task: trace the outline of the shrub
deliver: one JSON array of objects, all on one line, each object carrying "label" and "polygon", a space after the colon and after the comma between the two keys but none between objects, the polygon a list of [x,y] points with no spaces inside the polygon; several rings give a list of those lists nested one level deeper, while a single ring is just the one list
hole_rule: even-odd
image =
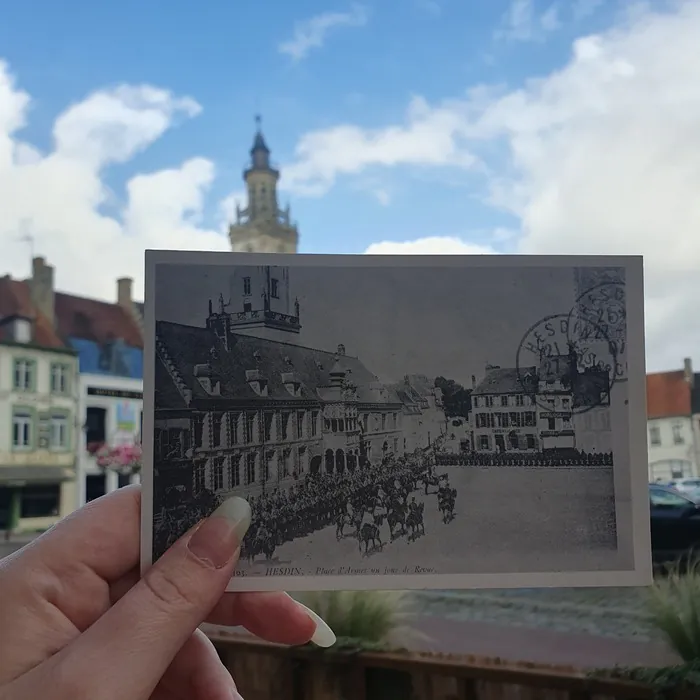
[{"label": "shrub", "polygon": [[700,661],[700,560],[696,559],[684,567],[678,566],[671,568],[666,576],[657,579],[652,588],[649,603],[650,621],[663,635],[671,647],[685,663]]},{"label": "shrub", "polygon": [[322,617],[333,630],[338,638],[340,645],[365,647],[385,647],[397,642],[399,637],[411,632],[407,625],[409,614],[409,599],[407,593],[400,591],[376,591],[329,591],[302,593],[294,595],[298,600]]}]

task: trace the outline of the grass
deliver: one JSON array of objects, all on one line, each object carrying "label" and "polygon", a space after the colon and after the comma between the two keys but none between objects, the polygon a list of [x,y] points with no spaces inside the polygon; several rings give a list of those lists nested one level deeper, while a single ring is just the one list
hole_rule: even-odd
[{"label": "grass", "polygon": [[649,602],[649,611],[651,624],[657,628],[670,646],[681,658],[686,663],[700,662],[700,560],[696,559],[682,569],[677,566],[670,569],[667,576],[658,578],[652,587]]},{"label": "grass", "polygon": [[695,558],[688,563],[670,566],[665,575],[657,577],[650,591],[647,605],[650,623],[682,660],[682,664],[663,668],[623,667],[595,671],[593,675],[639,682],[652,687],[657,698],[671,698],[677,690],[700,690],[700,559]]},{"label": "grass", "polygon": [[700,690],[700,661],[695,661],[677,666],[661,668],[635,667],[616,667],[612,669],[595,670],[590,675],[594,677],[625,680],[642,684],[652,688],[655,696],[658,700],[672,699],[677,691]]},{"label": "grass", "polygon": [[376,591],[329,591],[302,593],[294,595],[298,600],[322,617],[336,634],[338,641],[334,648],[375,650],[391,648],[399,642],[399,638],[413,632],[407,625],[409,614],[409,599],[406,593],[401,591]]}]

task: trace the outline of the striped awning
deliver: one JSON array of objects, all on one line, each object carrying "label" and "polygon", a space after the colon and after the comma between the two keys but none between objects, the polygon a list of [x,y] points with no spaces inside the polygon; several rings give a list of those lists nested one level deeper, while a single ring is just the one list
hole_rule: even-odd
[{"label": "striped awning", "polygon": [[55,466],[6,466],[0,465],[0,486],[21,486],[42,483],[57,483],[71,480],[75,478],[75,472],[67,468]]}]

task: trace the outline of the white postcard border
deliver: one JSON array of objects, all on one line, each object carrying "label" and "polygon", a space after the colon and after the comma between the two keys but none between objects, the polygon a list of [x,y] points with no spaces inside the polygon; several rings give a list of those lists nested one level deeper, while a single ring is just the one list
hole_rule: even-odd
[{"label": "white postcard border", "polygon": [[621,487],[620,478],[628,478],[631,495],[631,518],[634,568],[621,571],[584,571],[516,573],[316,576],[277,576],[233,577],[227,591],[247,591],[370,590],[374,589],[405,590],[436,589],[643,586],[652,584],[652,570],[648,482],[644,324],[644,307],[633,302],[643,298],[643,261],[641,256],[527,256],[495,255],[471,256],[445,255],[420,256],[275,254],[149,250],[145,254],[143,446],[141,538],[141,574],[152,566],[153,519],[153,450],[155,367],[155,274],[157,264],[197,265],[315,267],[460,267],[464,268],[545,267],[621,267],[625,269],[627,296],[627,330],[628,353],[629,445],[630,466],[628,474],[614,470],[615,492]]}]

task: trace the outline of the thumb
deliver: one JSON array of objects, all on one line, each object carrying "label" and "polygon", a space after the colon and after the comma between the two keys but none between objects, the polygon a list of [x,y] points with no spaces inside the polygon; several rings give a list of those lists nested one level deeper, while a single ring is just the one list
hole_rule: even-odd
[{"label": "thumb", "polygon": [[90,670],[90,677],[99,679],[99,691],[85,697],[147,699],[180,649],[206,617],[224,593],[238,559],[242,540],[251,523],[251,510],[247,501],[236,497],[225,501],[209,517],[179,540],[147,571],[142,579],[98,621],[66,649],[65,663],[78,668],[64,669],[69,672],[77,670],[84,679],[86,669]]}]

